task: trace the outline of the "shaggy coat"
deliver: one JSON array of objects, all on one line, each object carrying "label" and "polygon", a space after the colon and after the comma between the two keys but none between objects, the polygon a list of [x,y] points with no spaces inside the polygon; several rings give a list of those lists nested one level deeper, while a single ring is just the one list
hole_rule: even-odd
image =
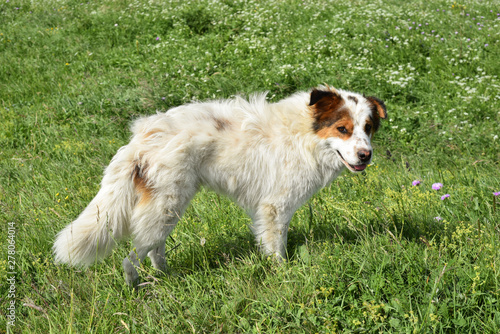
[{"label": "shaggy coat", "polygon": [[309,92],[300,92],[276,103],[267,103],[265,94],[255,95],[248,100],[238,97],[228,100],[189,104],[173,108],[164,113],[138,119],[132,126],[133,136],[129,144],[120,148],[105,171],[99,192],[77,219],[63,229],[57,236],[53,247],[56,261],[79,266],[87,266],[110,253],[117,242],[131,235],[136,249],[123,260],[126,282],[132,286],[137,284],[139,277],[135,268],[148,254],[155,268],[165,271],[165,248],[166,238],[174,228],[200,186],[206,186],[231,198],[247,211],[253,222],[251,227],[258,245],[265,254],[274,255],[280,260],[286,258],[287,232],[293,213],[316,192],[331,182],[346,167],[355,173],[364,170],[372,157],[371,138],[378,128],[381,119],[386,118],[386,107],[380,99],[322,86]]}]

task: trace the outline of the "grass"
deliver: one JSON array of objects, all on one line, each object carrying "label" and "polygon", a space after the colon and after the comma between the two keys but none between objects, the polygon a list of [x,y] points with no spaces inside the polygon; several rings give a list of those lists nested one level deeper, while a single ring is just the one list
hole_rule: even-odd
[{"label": "grass", "polygon": [[[434,0],[406,2],[388,0],[333,3],[294,0],[277,2],[206,0],[192,2],[136,1],[8,1],[0,2],[0,280],[0,332],[25,333],[124,333],[128,332],[315,333],[356,332],[439,333],[500,332],[500,224],[500,198],[492,194],[500,190],[499,146],[500,98],[499,91],[500,15],[495,1],[456,2]],[[125,287],[120,263],[131,246],[129,242],[118,247],[110,258],[84,271],[54,264],[50,250],[55,234],[81,212],[98,190],[102,172],[118,148],[128,142],[131,120],[187,102],[267,90],[273,102],[297,90],[305,90],[322,83],[380,97],[387,103],[389,116],[375,139],[375,160],[364,174],[345,173],[298,210],[292,221],[288,247],[290,262],[280,266],[258,255],[248,228],[249,220],[234,203],[207,190],[199,192],[166,247],[171,274],[159,277],[146,262],[141,274],[146,283],[138,293]],[[14,301],[15,325],[7,327],[7,321]],[[443,183],[443,189],[432,190],[432,183]]]}]

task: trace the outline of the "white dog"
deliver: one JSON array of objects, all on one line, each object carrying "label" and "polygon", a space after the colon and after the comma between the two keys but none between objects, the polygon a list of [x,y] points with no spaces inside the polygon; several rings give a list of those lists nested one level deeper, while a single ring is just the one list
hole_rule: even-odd
[{"label": "white dog", "polygon": [[252,229],[257,243],[265,254],[274,255],[280,260],[285,259],[288,227],[294,212],[316,192],[331,182],[345,167],[354,172],[363,171],[372,159],[371,138],[378,128],[380,120],[387,117],[385,104],[376,98],[322,86],[309,92],[300,92],[276,103],[268,103],[264,94],[252,96],[248,101],[238,97],[230,100],[194,103],[174,108],[166,112],[137,120],[132,127],[133,136],[129,144],[119,149],[105,172],[100,191],[78,218],[61,231],[57,236],[54,247],[56,261],[78,266],[87,266],[110,253],[116,242],[131,235],[136,249],[123,260],[126,282],[133,287],[138,283],[139,276],[135,268],[148,254],[155,268],[166,271],[165,248],[166,240],[200,186],[206,186],[231,198],[244,208],[253,221]]}]

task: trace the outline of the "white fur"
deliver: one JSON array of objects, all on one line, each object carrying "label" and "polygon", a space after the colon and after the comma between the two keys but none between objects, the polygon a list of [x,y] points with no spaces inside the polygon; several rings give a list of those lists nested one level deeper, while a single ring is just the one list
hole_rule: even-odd
[{"label": "white fur", "polygon": [[[252,96],[249,101],[237,97],[230,100],[189,104],[137,120],[132,127],[133,136],[129,144],[119,149],[105,172],[100,191],[78,218],[59,233],[54,244],[56,261],[74,265],[87,266],[108,254],[118,241],[132,234],[136,250],[123,260],[127,284],[134,285],[139,281],[135,267],[149,252],[154,268],[165,270],[165,240],[175,226],[200,186],[204,185],[231,198],[244,208],[253,221],[252,229],[258,245],[265,254],[275,254],[279,259],[286,258],[286,245],[289,223],[295,211],[317,191],[332,181],[345,167],[337,152],[351,165],[359,164],[356,154],[355,146],[371,150],[370,136],[363,132],[363,125],[370,113],[370,105],[362,95],[336,90],[342,96],[347,94],[356,96],[360,103],[353,104],[344,99],[355,124],[354,133],[348,141],[333,137],[322,139],[312,130],[312,110],[309,105],[310,93],[301,92],[276,103],[268,104],[264,94]],[[148,195],[144,194],[134,181],[134,177],[141,182]]]}]

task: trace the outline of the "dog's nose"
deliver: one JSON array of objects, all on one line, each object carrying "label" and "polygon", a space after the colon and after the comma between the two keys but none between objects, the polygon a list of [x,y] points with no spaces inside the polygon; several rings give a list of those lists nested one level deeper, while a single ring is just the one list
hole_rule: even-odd
[{"label": "dog's nose", "polygon": [[359,150],[357,154],[359,159],[363,162],[366,162],[370,160],[371,156],[371,151],[369,150]]}]

